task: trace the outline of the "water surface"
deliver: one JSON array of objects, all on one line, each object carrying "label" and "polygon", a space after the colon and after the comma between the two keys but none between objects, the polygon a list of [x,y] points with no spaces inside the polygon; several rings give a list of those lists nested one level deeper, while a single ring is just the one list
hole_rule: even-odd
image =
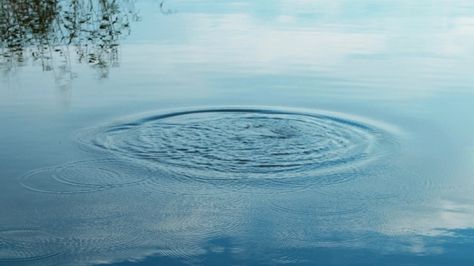
[{"label": "water surface", "polygon": [[474,4],[469,1],[283,1],[209,1],[205,0],[133,1],[6,1],[0,2],[0,265],[278,265],[472,265],[474,261],[474,125],[473,120]]}]

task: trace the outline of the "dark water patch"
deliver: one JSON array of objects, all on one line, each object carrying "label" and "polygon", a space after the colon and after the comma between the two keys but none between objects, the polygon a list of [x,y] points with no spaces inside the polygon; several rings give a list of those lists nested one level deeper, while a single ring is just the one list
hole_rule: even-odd
[{"label": "dark water patch", "polygon": [[36,229],[22,228],[18,228],[16,229],[6,229],[0,230],[0,263],[29,262],[40,260],[59,255],[65,251],[60,238],[53,235],[47,232]]},{"label": "dark water patch", "polygon": [[146,168],[138,168],[132,165],[112,159],[101,159],[97,160],[91,160],[72,162],[53,167],[39,169],[32,171],[21,177],[20,181],[22,186],[29,190],[37,192],[59,194],[68,194],[94,192],[114,188],[134,185],[143,181],[148,177],[149,173],[147,173]]},{"label": "dark water patch", "polygon": [[79,142],[88,149],[98,150],[155,170],[157,174],[152,179],[161,186],[165,179],[186,183],[193,182],[226,186],[235,188],[252,186],[256,187],[269,186],[278,187],[319,185],[323,186],[345,182],[356,177],[361,168],[380,158],[388,152],[393,142],[393,138],[388,131],[377,125],[341,114],[275,109],[240,108],[219,108],[190,110],[133,118],[110,125],[85,131],[79,134]]}]

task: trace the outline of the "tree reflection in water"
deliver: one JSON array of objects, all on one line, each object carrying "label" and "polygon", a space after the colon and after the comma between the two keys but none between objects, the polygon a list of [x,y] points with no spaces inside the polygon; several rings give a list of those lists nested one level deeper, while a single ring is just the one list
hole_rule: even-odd
[{"label": "tree reflection in water", "polygon": [[0,69],[6,74],[30,62],[40,65],[44,71],[53,72],[56,83],[62,88],[69,88],[75,75],[71,67],[72,59],[90,66],[97,70],[99,78],[106,78],[111,68],[119,65],[119,41],[130,33],[130,23],[139,19],[138,15],[134,8],[134,2],[130,0],[61,0],[0,0]]}]

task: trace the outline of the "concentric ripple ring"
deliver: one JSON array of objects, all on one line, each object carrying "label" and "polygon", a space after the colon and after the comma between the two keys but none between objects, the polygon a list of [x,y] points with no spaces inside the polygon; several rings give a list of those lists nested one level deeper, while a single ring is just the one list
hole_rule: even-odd
[{"label": "concentric ripple ring", "polygon": [[5,263],[24,262],[40,260],[59,255],[64,252],[64,248],[61,244],[61,239],[49,233],[37,229],[20,228],[16,229],[6,229],[0,230],[0,263]]},{"label": "concentric ripple ring", "polygon": [[52,167],[41,168],[31,171],[20,177],[20,184],[25,188],[31,191],[43,193],[56,194],[70,194],[96,192],[108,189],[116,188],[134,185],[146,180],[148,173],[142,168],[137,168],[136,165],[124,164],[123,161],[119,161],[114,159],[103,158],[92,160],[74,161]]},{"label": "concentric ripple ring", "polygon": [[183,181],[224,182],[243,182],[248,184],[254,182],[276,182],[291,183],[300,180],[324,183],[338,183],[350,178],[352,172],[362,166],[375,160],[387,152],[390,135],[387,130],[367,122],[339,114],[273,109],[239,108],[215,108],[182,111],[134,118],[88,131],[80,136],[80,141],[88,146],[155,169],[166,175]]}]

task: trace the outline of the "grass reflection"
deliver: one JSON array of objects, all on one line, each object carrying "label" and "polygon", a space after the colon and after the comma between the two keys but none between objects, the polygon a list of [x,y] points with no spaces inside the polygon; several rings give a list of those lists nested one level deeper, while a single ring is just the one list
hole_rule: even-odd
[{"label": "grass reflection", "polygon": [[42,67],[43,71],[53,72],[56,81],[60,87],[69,86],[76,75],[71,68],[71,57],[81,63],[89,65],[97,71],[99,78],[106,78],[111,68],[119,65],[119,48],[120,40],[130,34],[130,26],[131,22],[138,20],[139,16],[135,10],[133,1],[97,0],[1,0],[0,5],[0,69],[6,74],[19,67],[31,62]]}]

